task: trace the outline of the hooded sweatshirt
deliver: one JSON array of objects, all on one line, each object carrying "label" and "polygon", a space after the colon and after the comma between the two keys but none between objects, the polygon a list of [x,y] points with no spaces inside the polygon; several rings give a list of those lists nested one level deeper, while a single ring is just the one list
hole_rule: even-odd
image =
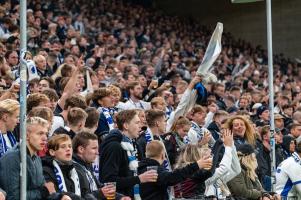
[{"label": "hooded sweatshirt", "polygon": [[110,133],[105,139],[101,146],[100,163],[100,181],[104,183],[107,182],[116,182],[117,192],[128,196],[133,197],[133,188],[135,184],[139,184],[140,180],[138,176],[134,176],[133,172],[129,168],[129,162],[126,150],[122,149],[121,142],[123,138],[122,132],[117,129],[113,129]]}]

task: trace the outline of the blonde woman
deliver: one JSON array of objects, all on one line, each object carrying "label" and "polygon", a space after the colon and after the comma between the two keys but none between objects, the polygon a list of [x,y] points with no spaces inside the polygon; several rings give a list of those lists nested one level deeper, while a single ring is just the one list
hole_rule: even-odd
[{"label": "blonde woman", "polygon": [[[208,178],[212,176],[212,173],[210,169],[202,169],[197,172],[193,174],[192,175],[191,177],[180,183],[175,186],[175,197],[178,198],[197,198],[203,195],[205,191],[205,186],[204,181]],[[200,159],[205,158],[210,158],[211,156],[211,152],[210,148],[204,147],[200,148],[198,145],[188,144],[180,153],[175,168],[176,169],[182,168]]]},{"label": "blonde woman", "polygon": [[256,200],[260,199],[265,200],[274,199],[270,194],[264,191],[260,183],[257,175],[255,171],[257,167],[258,166],[254,148],[249,144],[242,144],[237,147],[238,155],[240,161],[241,169],[242,169],[240,174],[228,182],[228,186],[231,192],[232,196],[236,199],[241,199]]},{"label": "blonde woman", "polygon": [[248,143],[249,144],[254,148],[256,145],[256,135],[255,130],[248,119],[245,116],[237,115],[235,116],[234,116],[227,121],[225,125],[225,128],[230,129],[233,133],[234,138],[234,142],[235,146],[242,144]]}]

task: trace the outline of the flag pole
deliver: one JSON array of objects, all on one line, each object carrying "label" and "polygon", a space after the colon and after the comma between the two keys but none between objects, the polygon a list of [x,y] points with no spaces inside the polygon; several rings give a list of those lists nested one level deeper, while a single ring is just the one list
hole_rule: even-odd
[{"label": "flag pole", "polygon": [[27,70],[26,63],[24,62],[27,43],[26,31],[27,21],[27,14],[26,12],[27,8],[27,4],[26,0],[20,0],[20,44],[21,42],[20,49],[20,84],[20,146],[21,162],[20,166],[21,166],[20,174],[21,178],[20,197],[21,200],[26,200],[27,196],[27,189],[26,185],[27,181],[26,159],[27,155],[26,146],[26,95],[27,74]]},{"label": "flag pole", "polygon": [[[274,95],[273,74],[273,61],[272,40],[272,27],[271,6],[271,0],[266,0],[266,9],[267,31],[267,36],[268,58],[268,77],[269,99],[270,121],[270,131],[271,135],[270,139],[271,149],[270,156],[271,154],[271,176],[272,180],[271,185],[272,191],[275,192],[276,179],[275,177],[276,169],[276,165],[275,144],[275,139],[274,135],[275,133],[274,112]],[[250,3],[259,1],[263,1],[261,0],[231,0],[232,3]]]},{"label": "flag pole", "polygon": [[276,180],[275,176],[276,170],[276,166],[275,145],[275,139],[274,135],[275,133],[274,112],[274,95],[273,74],[273,60],[272,39],[272,27],[271,6],[271,0],[266,0],[266,4],[267,24],[267,35],[268,55],[268,70],[269,96],[269,101],[270,119],[271,145],[271,151],[272,161],[271,165],[272,187],[272,191],[275,192],[275,188]]}]

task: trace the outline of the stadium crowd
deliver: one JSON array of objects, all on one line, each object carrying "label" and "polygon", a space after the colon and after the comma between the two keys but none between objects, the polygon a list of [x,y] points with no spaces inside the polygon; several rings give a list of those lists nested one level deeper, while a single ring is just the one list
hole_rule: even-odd
[{"label": "stadium crowd", "polygon": [[27,200],[119,199],[152,200],[179,198],[196,199],[301,199],[301,75],[300,64],[286,58],[282,54],[274,56],[275,122],[276,190],[272,193],[271,148],[270,140],[267,53],[263,48],[235,38],[229,33],[224,33],[222,39],[222,52],[215,62],[210,76],[217,76],[217,82],[204,75],[196,75],[211,36],[212,30],[191,19],[182,19],[142,5],[138,1],[96,0],[72,0],[66,1],[28,0],[27,19],[27,53],[20,56],[19,0],[0,0],[0,190],[0,199],[17,200],[20,196],[20,126],[19,122],[20,106],[20,64],[23,59],[27,67],[27,118],[26,122],[27,168]]}]

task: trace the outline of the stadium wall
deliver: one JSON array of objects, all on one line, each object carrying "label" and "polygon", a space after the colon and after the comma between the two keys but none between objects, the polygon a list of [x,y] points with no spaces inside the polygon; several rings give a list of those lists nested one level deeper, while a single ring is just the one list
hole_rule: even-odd
[{"label": "stadium wall", "polygon": [[[224,23],[224,30],[232,33],[235,37],[244,39],[255,44],[259,44],[266,48],[266,14],[265,1],[246,4],[232,4],[230,0],[155,0],[155,6],[158,8],[163,10],[169,14],[192,17],[196,19],[201,23],[208,26],[214,27],[217,21]],[[301,26],[301,0],[272,0],[273,40],[273,45],[274,53],[282,53],[291,58],[301,57],[301,40],[300,36]]]}]

